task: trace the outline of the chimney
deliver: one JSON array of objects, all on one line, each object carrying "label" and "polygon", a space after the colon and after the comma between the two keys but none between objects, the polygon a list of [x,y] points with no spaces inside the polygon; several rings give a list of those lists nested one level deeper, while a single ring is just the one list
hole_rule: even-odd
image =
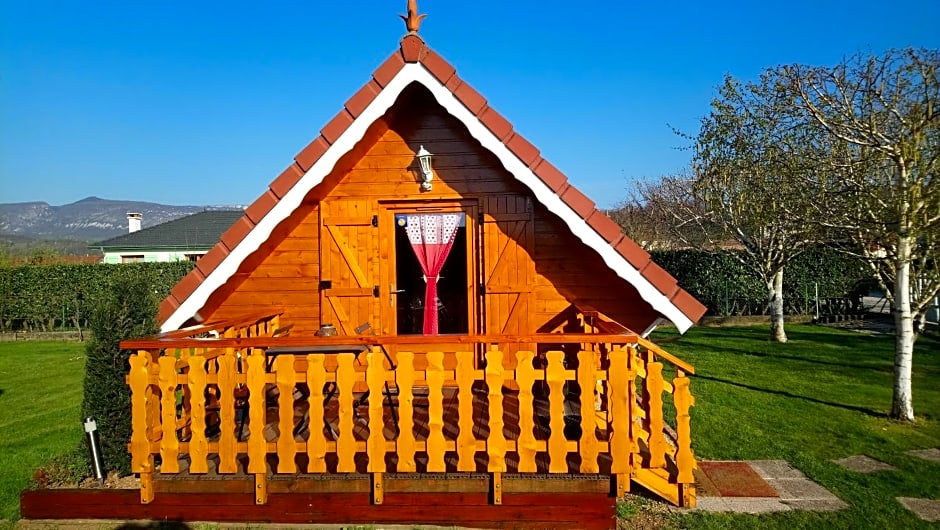
[{"label": "chimney", "polygon": [[128,232],[133,233],[141,230],[142,220],[142,213],[127,213],[128,225]]}]

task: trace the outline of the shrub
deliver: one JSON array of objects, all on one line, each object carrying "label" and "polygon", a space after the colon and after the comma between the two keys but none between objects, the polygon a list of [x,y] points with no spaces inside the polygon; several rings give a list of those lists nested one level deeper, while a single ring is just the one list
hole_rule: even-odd
[{"label": "shrub", "polygon": [[144,279],[158,299],[164,298],[173,286],[194,267],[195,263],[186,261],[127,264],[60,264],[0,266],[0,330],[7,331],[47,331],[64,327],[78,329],[86,328],[92,311],[99,301],[110,293],[116,282],[125,277],[136,277]]},{"label": "shrub", "polygon": [[[702,250],[689,249],[672,251],[655,251],[651,253],[654,261],[675,277],[683,288],[708,307],[710,315],[726,316],[731,315],[757,315],[766,314],[767,297],[766,288],[756,275],[738,262],[732,253],[737,251],[706,252]],[[822,245],[806,251],[790,262],[784,269],[784,301],[786,314],[813,314],[817,285],[820,298],[839,298],[854,294],[864,282],[873,276],[861,260]]]},{"label": "shrub", "polygon": [[96,418],[101,440],[102,453],[106,470],[126,474],[130,472],[130,458],[126,447],[131,435],[130,392],[125,380],[129,367],[130,350],[120,350],[120,340],[152,334],[158,331],[156,322],[157,304],[153,291],[146,278],[127,275],[123,275],[116,279],[110,292],[95,305],[90,324],[93,335],[86,348],[87,357],[82,408],[82,416]]}]

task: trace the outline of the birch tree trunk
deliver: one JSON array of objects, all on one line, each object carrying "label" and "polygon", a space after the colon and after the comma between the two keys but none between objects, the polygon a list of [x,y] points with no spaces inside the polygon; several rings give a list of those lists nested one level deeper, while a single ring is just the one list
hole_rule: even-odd
[{"label": "birch tree trunk", "polygon": [[780,267],[774,274],[769,282],[767,282],[768,292],[768,306],[770,311],[771,327],[771,337],[774,342],[785,343],[788,341],[785,331],[784,318],[783,293],[783,276],[784,270]]},{"label": "birch tree trunk", "polygon": [[897,273],[894,288],[894,311],[896,330],[896,349],[894,371],[894,384],[891,417],[899,420],[914,421],[914,416],[912,401],[912,385],[911,381],[913,349],[915,340],[914,320],[911,308],[911,237],[906,235],[900,235],[898,239],[898,249],[896,265]]}]

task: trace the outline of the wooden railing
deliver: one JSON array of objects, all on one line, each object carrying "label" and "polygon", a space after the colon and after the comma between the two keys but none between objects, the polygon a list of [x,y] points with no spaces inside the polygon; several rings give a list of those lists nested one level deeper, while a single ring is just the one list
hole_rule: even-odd
[{"label": "wooden railing", "polygon": [[[123,342],[121,347],[135,350],[128,379],[132,395],[132,434],[129,446],[133,471],[140,474],[142,503],[153,500],[153,479],[159,457],[159,474],[246,474],[255,480],[256,503],[267,503],[268,474],[372,473],[373,503],[382,503],[382,474],[390,472],[491,472],[495,503],[501,503],[498,485],[502,473],[607,474],[615,477],[618,494],[628,490],[630,480],[648,474],[645,484],[678,504],[694,504],[688,408],[692,402],[684,365],[670,384],[663,379],[660,349],[635,334],[552,334],[525,336],[347,337],[276,337],[277,321],[269,320],[250,328],[231,327],[218,338],[155,337]],[[368,345],[363,354],[348,353],[268,356],[265,351],[274,347],[311,345]],[[677,413],[675,441],[667,441],[663,419],[662,392],[673,395]],[[306,429],[296,415],[300,402],[308,407]],[[268,422],[269,411],[276,410],[276,419]],[[366,405],[361,402],[364,391],[370,392]]]},{"label": "wooden railing", "polygon": [[[634,479],[680,506],[695,506],[695,495],[693,471],[698,466],[691,448],[691,427],[689,410],[696,402],[690,391],[690,381],[687,375],[696,373],[694,367],[664,350],[651,341],[636,335],[630,330],[595,310],[574,307],[579,326],[585,333],[631,335],[635,337],[631,359],[638,381],[637,393],[634,401],[633,420],[636,424],[633,433],[639,461],[635,466]],[[675,418],[672,425],[666,422],[664,416],[665,407],[664,394],[672,397]],[[674,376],[670,382],[666,380],[669,371]]]}]

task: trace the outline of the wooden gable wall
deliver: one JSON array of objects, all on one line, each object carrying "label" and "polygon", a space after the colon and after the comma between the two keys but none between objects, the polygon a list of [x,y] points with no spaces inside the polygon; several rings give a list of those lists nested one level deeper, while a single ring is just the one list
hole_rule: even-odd
[{"label": "wooden gable wall", "polygon": [[[208,302],[201,313],[204,318],[229,317],[267,307],[285,311],[281,321],[294,323],[296,333],[312,333],[319,326],[321,312],[333,322],[336,317],[319,291],[320,272],[360,277],[342,280],[344,288],[359,286],[362,304],[346,305],[348,322],[374,322],[386,298],[372,299],[362,283],[379,285],[385,291],[388,278],[380,278],[378,264],[389,249],[365,222],[380,211],[380,200],[460,200],[474,202],[484,217],[482,250],[487,257],[481,274],[487,278],[486,301],[490,332],[525,333],[553,331],[547,323],[575,303],[595,308],[637,331],[644,331],[658,316],[632,286],[612,272],[595,252],[576,238],[562,221],[534,199],[530,191],[510,175],[496,158],[469,135],[464,126],[438,105],[423,87],[415,85],[406,89],[384,120],[372,126],[358,146],[340,161],[332,175],[308,194],[303,204]],[[417,169],[414,155],[422,144],[434,155],[435,178],[432,191],[422,193],[416,180]],[[338,263],[335,238],[338,233],[355,252],[360,271],[352,271]],[[492,329],[497,321],[503,323],[501,331]],[[505,253],[502,264],[494,256]]]}]

